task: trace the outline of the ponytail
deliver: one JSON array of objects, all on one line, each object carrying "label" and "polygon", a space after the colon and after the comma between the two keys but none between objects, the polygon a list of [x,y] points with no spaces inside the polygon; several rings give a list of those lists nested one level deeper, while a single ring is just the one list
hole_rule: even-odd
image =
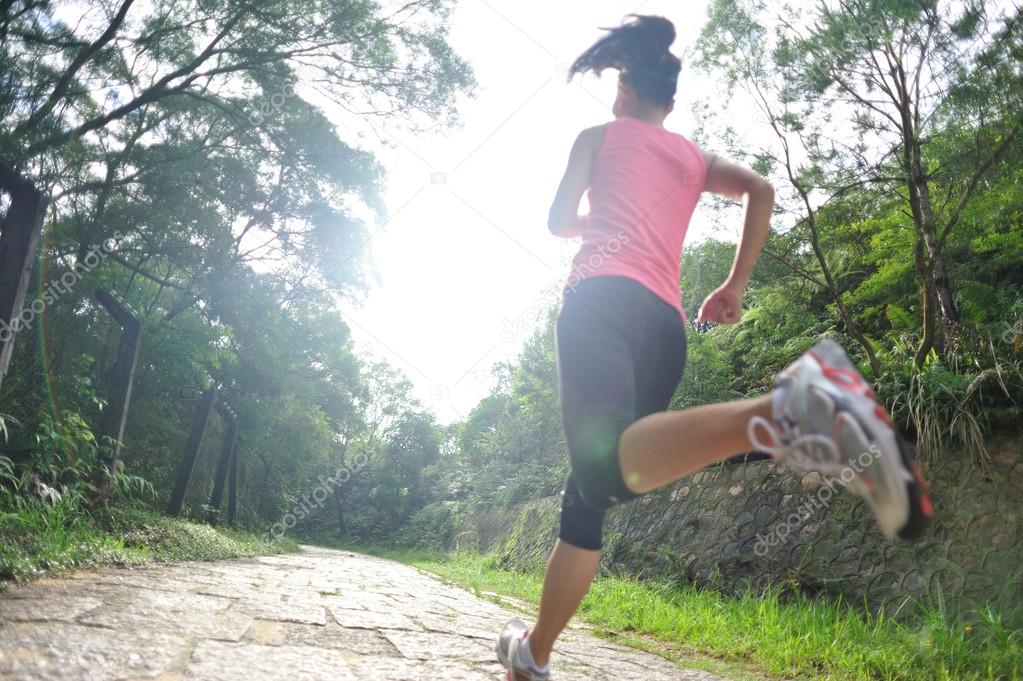
[{"label": "ponytail", "polygon": [[602,29],[608,32],[577,58],[569,70],[569,81],[576,75],[591,71],[598,75],[607,68],[618,69],[622,82],[631,86],[640,98],[651,103],[665,106],[671,103],[676,93],[678,76],[681,69],[681,61],[668,50],[676,37],[674,25],[664,17],[632,14],[628,16],[621,26],[611,29]]}]

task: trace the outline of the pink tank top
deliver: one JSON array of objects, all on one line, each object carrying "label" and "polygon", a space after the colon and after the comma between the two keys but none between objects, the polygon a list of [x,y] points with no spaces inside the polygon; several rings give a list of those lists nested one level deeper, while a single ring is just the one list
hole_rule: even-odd
[{"label": "pink tank top", "polygon": [[581,224],[582,244],[574,259],[566,288],[571,288],[581,280],[599,276],[623,276],[637,281],[677,310],[684,317],[679,286],[682,245],[692,215],[704,186],[705,164],[702,152],[692,141],[662,128],[630,117],[621,117],[606,125],[604,141],[593,165],[589,190],[590,214]]}]

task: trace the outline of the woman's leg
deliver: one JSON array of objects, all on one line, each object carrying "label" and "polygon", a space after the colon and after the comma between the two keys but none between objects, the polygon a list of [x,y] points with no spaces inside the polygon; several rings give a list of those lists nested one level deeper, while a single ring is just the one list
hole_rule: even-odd
[{"label": "woman's leg", "polygon": [[[637,494],[649,492],[710,464],[755,449],[747,437],[746,423],[755,415],[771,418],[771,397],[702,406],[682,411],[660,412],[643,417],[628,427],[619,441],[619,461],[627,486]],[[545,576],[538,619],[529,636],[530,650],[537,665],[543,668],[547,663],[555,640],[575,612],[589,589],[599,564],[600,551],[581,548],[559,539],[550,557]]]},{"label": "woman's leg", "polygon": [[576,611],[595,577],[600,558],[600,550],[591,550],[580,548],[559,539],[556,543],[548,562],[537,621],[529,635],[530,650],[537,665],[542,668],[548,664],[550,654],[556,639]]},{"label": "woman's leg", "polygon": [[752,417],[757,416],[770,420],[772,415],[771,395],[758,398],[701,406],[681,411],[661,412],[645,416],[629,426],[619,439],[619,463],[626,486],[635,494],[643,494],[663,486],[712,463],[756,449],[747,437],[747,425]]}]

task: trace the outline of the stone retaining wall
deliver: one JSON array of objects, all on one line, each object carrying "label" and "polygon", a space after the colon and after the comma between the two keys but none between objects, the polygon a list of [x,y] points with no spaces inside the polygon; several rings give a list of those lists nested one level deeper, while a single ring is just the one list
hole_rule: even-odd
[{"label": "stone retaining wall", "polygon": [[[805,591],[835,595],[895,614],[912,611],[914,602],[943,603],[952,608],[973,608],[990,601],[1019,606],[1023,601],[1023,445],[1019,440],[992,447],[993,463],[983,469],[968,461],[949,461],[928,468],[936,514],[930,529],[922,539],[912,543],[889,542],[876,530],[866,503],[811,474],[801,479],[770,462],[722,466],[687,477],[675,485],[609,512],[605,536],[604,567],[610,571],[700,584],[732,592],[782,583],[797,584]],[[496,552],[506,567],[528,570],[542,567],[556,535],[558,498],[549,497],[524,504],[516,509],[483,514],[463,520],[454,544]]]}]

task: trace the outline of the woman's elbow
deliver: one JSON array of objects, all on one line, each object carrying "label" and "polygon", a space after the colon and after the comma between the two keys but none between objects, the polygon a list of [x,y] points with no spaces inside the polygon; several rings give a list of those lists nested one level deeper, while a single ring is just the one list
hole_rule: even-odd
[{"label": "woman's elbow", "polygon": [[775,191],[774,187],[769,181],[762,177],[758,177],[753,181],[748,189],[748,193],[751,197],[755,196],[763,201],[769,201],[773,203],[775,195]]},{"label": "woman's elbow", "polygon": [[553,235],[558,236],[559,234],[560,221],[552,214],[548,218],[547,225],[548,231]]},{"label": "woman's elbow", "polygon": [[561,237],[572,236],[575,226],[572,221],[563,216],[553,211],[549,215],[547,224],[549,232],[553,235]]}]

